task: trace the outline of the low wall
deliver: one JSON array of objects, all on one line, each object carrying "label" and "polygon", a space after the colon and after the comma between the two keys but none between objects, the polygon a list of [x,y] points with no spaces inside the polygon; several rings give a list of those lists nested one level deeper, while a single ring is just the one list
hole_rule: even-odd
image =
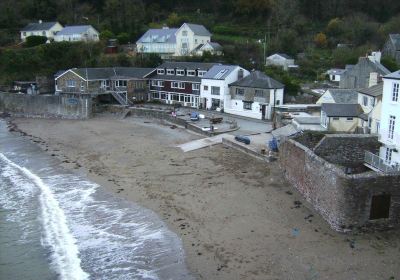
[{"label": "low wall", "polygon": [[[359,229],[384,229],[396,227],[400,226],[400,176],[394,176],[384,175],[373,171],[354,175],[346,175],[341,168],[328,162],[315,154],[312,150],[299,143],[294,140],[290,140],[281,145],[280,151],[280,163],[286,178],[304,197],[314,208],[330,225],[334,230],[344,232]],[[371,219],[371,204],[373,196],[378,196],[381,195],[390,195],[389,218]]]},{"label": "low wall", "polygon": [[32,95],[9,93],[0,93],[0,111],[6,112],[12,115],[17,116],[31,117],[48,118],[79,119],[86,119],[91,117],[92,113],[92,102],[90,96],[85,96],[63,95],[59,96],[53,95]]}]

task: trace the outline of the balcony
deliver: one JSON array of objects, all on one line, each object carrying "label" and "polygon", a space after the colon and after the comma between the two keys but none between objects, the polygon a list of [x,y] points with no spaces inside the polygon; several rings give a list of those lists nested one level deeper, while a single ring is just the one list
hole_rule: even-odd
[{"label": "balcony", "polygon": [[396,164],[394,165],[389,165],[384,159],[379,157],[379,156],[372,153],[368,151],[365,152],[364,163],[365,165],[373,170],[382,172],[386,174],[400,173],[400,165]]}]

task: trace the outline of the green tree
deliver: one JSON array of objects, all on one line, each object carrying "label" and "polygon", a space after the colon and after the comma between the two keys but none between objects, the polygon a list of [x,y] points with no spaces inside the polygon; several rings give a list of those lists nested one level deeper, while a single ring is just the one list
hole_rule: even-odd
[{"label": "green tree", "polygon": [[45,36],[28,36],[24,45],[26,47],[34,47],[39,45],[44,44],[47,42],[48,38]]},{"label": "green tree", "polygon": [[130,41],[130,37],[128,33],[124,32],[121,33],[117,35],[117,39],[120,45],[121,44],[126,44]]},{"label": "green tree", "polygon": [[181,23],[181,19],[178,15],[178,14],[174,12],[170,14],[169,15],[166,21],[168,26],[173,27],[178,27]]},{"label": "green tree", "polygon": [[315,45],[319,48],[326,48],[328,43],[327,38],[327,36],[323,33],[322,32],[318,33],[314,38],[314,41]]},{"label": "green tree", "polygon": [[113,33],[114,32],[112,32],[109,30],[102,30],[104,31],[100,32],[100,39],[103,41],[108,41],[108,40],[113,38],[115,37]]},{"label": "green tree", "polygon": [[386,56],[381,59],[382,66],[383,65],[389,70],[392,72],[394,72],[398,70],[400,70],[400,65],[391,57]]}]

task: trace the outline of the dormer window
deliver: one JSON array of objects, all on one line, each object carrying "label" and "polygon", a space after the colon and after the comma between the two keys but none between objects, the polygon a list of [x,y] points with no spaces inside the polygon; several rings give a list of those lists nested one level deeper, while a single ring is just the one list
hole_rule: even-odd
[{"label": "dormer window", "polygon": [[175,75],[175,70],[173,69],[167,69],[167,75]]},{"label": "dormer window", "polygon": [[164,75],[165,74],[165,70],[163,69],[157,69],[157,74],[160,75]]},{"label": "dormer window", "polygon": [[184,76],[185,75],[185,71],[182,69],[177,69],[176,72],[177,75],[180,76]]},{"label": "dormer window", "polygon": [[203,77],[207,71],[198,71],[198,75],[199,77]]},{"label": "dormer window", "polygon": [[196,75],[196,71],[194,70],[188,70],[187,72],[187,76],[195,76]]}]

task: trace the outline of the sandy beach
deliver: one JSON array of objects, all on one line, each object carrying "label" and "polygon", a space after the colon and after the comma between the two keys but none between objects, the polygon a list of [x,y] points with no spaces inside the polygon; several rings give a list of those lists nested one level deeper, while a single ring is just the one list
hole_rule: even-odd
[{"label": "sandy beach", "polygon": [[202,137],[180,128],[173,129],[154,120],[131,117],[121,120],[119,115],[104,114],[85,121],[31,119],[14,119],[14,123],[44,150],[64,163],[65,167],[86,176],[118,196],[155,211],[182,240],[187,258],[187,266],[197,279],[384,279],[400,279],[400,230],[375,233],[341,234],[334,232],[310,207],[285,180],[277,162],[267,164],[221,145],[185,153],[175,146]]}]

